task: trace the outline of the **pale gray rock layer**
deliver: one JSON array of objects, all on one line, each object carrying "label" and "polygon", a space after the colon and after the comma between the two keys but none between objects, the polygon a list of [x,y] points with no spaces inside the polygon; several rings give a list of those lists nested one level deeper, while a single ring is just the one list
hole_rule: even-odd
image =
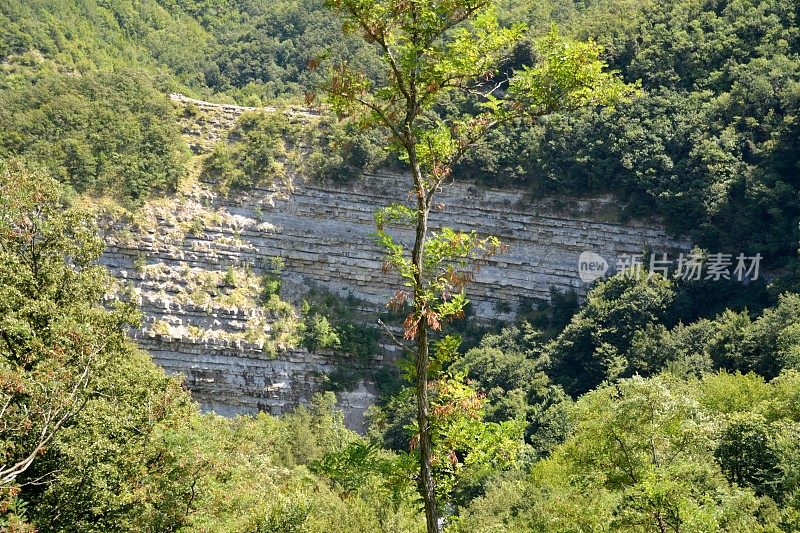
[{"label": "pale gray rock layer", "polygon": [[[290,195],[274,190],[253,190],[220,197],[207,189],[156,214],[156,226],[141,234],[111,238],[103,261],[118,278],[135,286],[145,317],[145,328],[135,336],[167,372],[185,374],[189,388],[203,407],[225,415],[260,411],[281,414],[301,404],[307,404],[323,382],[323,377],[348,358],[330,353],[310,353],[301,347],[282,351],[271,358],[259,344],[221,338],[196,338],[189,334],[189,326],[217,332],[240,332],[259,309],[204,307],[176,299],[190,271],[224,271],[229,266],[251,265],[259,273],[276,255],[284,259],[282,298],[297,302],[310,286],[321,287],[342,296],[353,295],[367,307],[378,311],[400,285],[396,277],[381,272],[382,253],[372,240],[374,210],[391,202],[410,202],[410,180],[403,176],[372,175],[347,186],[304,182],[297,177]],[[587,249],[601,255],[613,265],[619,255],[641,253],[644,249],[672,253],[689,249],[689,241],[669,237],[658,224],[637,222],[615,223],[618,207],[612,197],[570,200],[532,197],[527,191],[487,188],[458,183],[446,186],[438,198],[444,209],[431,215],[433,230],[445,224],[458,229],[498,236],[510,249],[482,266],[468,292],[476,320],[512,320],[522,299],[548,299],[551,287],[585,294],[586,286],[578,276],[578,255]],[[337,395],[350,426],[362,430],[364,412],[374,399],[374,384],[362,382],[354,391]],[[389,344],[368,365],[380,365],[394,358]],[[151,327],[158,322],[168,325],[168,332],[155,333]],[[177,231],[194,221],[203,231]],[[136,262],[159,267],[137,272]],[[411,233],[396,230],[405,242]]]}]

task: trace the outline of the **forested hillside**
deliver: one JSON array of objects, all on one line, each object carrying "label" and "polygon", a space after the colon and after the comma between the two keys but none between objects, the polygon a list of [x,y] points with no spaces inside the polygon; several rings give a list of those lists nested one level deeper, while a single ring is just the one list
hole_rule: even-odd
[{"label": "forested hillside", "polygon": [[[10,531],[494,532],[561,531],[799,531],[800,520],[800,4],[777,0],[504,0],[498,3],[367,0],[7,0],[0,5],[0,528]],[[196,298],[232,297],[245,279],[249,304],[278,313],[291,330],[261,328],[260,337],[281,334],[309,350],[341,350],[368,359],[381,343],[397,346],[397,366],[369,370],[381,376],[381,395],[364,436],[346,430],[331,391],[282,418],[263,414],[228,419],[200,411],[178,377],[168,377],[129,336],[141,321],[135,293],[98,264],[112,220],[143,225],[142,205],[203,182],[224,198],[277,184],[290,192],[292,176],[357,187],[361,173],[378,169],[411,175],[408,197],[375,209],[376,241],[388,251],[382,269],[402,277],[380,325],[356,323],[354,311],[332,297],[281,302],[280,260],[255,285],[249,269],[197,284]],[[513,322],[478,323],[469,312],[469,285],[487,259],[503,253],[503,244],[489,236],[425,226],[428,211],[448,213],[433,197],[452,180],[522,189],[568,202],[586,195],[612,194],[624,219],[661,222],[671,234],[689,237],[704,268],[715,254],[762,254],[761,276],[749,282],[643,271],[621,273],[594,282],[583,299],[570,292],[521,306]],[[321,118],[245,113],[230,126],[230,135],[189,147],[182,133],[203,129],[210,119],[193,104],[170,103],[169,92],[243,106],[312,107]],[[394,241],[393,228],[417,228],[417,247]],[[333,375],[331,389],[344,388],[360,376]],[[183,233],[202,231],[202,221],[192,221]]]},{"label": "forested hillside", "polygon": [[800,112],[800,34],[796,4],[777,1],[683,1],[630,4],[626,16],[612,19],[608,12],[599,17],[590,9],[565,26],[580,36],[593,37],[606,46],[610,64],[630,82],[641,80],[643,96],[609,111],[590,110],[569,116],[554,115],[535,128],[520,126],[502,132],[462,169],[478,178],[501,179],[508,184],[523,182],[540,191],[580,194],[592,191],[613,191],[630,200],[630,216],[662,215],[674,231],[692,235],[700,245],[714,250],[763,252],[782,265],[795,258],[798,238],[798,116]]},{"label": "forested hillside", "polygon": [[100,69],[131,67],[151,72],[154,84],[162,91],[179,90],[202,96],[210,95],[255,106],[279,96],[297,96],[317,87],[323,76],[308,69],[309,60],[324,57],[328,62],[347,57],[347,61],[374,61],[369,48],[357,39],[344,36],[334,14],[325,8],[323,2],[226,0],[218,1],[171,0],[167,1],[101,1],[45,0],[32,2],[12,0],[0,7],[0,59],[35,52],[56,63],[61,71],[84,73]]}]

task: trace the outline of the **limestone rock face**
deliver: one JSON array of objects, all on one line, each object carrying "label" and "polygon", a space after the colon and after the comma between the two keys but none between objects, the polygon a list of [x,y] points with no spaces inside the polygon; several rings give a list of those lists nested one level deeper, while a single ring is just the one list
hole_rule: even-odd
[{"label": "limestone rock face", "polygon": [[[266,273],[275,256],[283,259],[281,299],[297,304],[310,287],[319,287],[357,302],[366,311],[380,312],[399,285],[396,278],[381,272],[382,252],[373,242],[373,211],[392,202],[409,201],[410,180],[403,176],[371,174],[347,186],[306,182],[296,177],[291,192],[263,188],[217,195],[209,185],[198,182],[178,196],[149,203],[134,223],[120,224],[110,233],[103,261],[120,280],[131,285],[145,315],[145,326],[135,337],[168,372],[185,374],[188,386],[202,405],[224,415],[265,410],[277,415],[307,402],[337,365],[355,362],[341,354],[308,352],[290,331],[298,317],[275,301],[264,306],[256,276]],[[571,200],[533,197],[523,190],[498,190],[457,183],[446,187],[438,199],[444,208],[430,217],[433,229],[442,225],[499,237],[509,248],[507,252],[488,261],[467,291],[477,320],[512,320],[521,301],[527,298],[549,299],[550,288],[586,293],[578,273],[578,256],[585,251],[596,252],[613,265],[620,254],[640,254],[646,247],[657,253],[689,249],[687,241],[670,237],[654,223],[616,223],[618,207],[611,197]],[[352,428],[363,428],[363,413],[374,395],[374,385],[363,381],[353,391],[337,395]],[[359,365],[374,367],[394,358],[390,344],[370,361],[359,361]],[[398,232],[403,241],[412,236]]]}]

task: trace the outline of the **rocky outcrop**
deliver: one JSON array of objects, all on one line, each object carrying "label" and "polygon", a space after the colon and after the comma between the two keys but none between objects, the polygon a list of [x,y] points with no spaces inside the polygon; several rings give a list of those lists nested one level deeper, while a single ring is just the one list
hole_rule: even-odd
[{"label": "rocky outcrop", "polygon": [[[164,336],[149,337],[144,335],[139,340],[142,347],[149,351],[157,363],[172,373],[183,373],[186,377],[186,385],[204,410],[212,410],[224,416],[263,411],[280,415],[299,405],[309,403],[314,393],[319,392],[325,383],[325,376],[333,372],[338,365],[347,364],[347,357],[332,352],[310,353],[304,349],[291,349],[283,351],[276,357],[265,357],[256,349],[210,342]],[[344,411],[346,424],[352,429],[361,430],[365,427],[364,414],[375,398],[374,384],[361,380],[353,390],[337,392],[338,405]],[[381,364],[380,355],[373,363]]]},{"label": "rocky outcrop", "polygon": [[[296,177],[291,195],[267,188],[220,196],[203,183],[196,183],[174,198],[150,203],[134,222],[119,226],[110,238],[104,261],[120,279],[133,285],[147,319],[138,340],[167,371],[185,373],[188,385],[203,406],[225,414],[266,410],[276,414],[308,401],[334,367],[345,364],[374,367],[393,357],[390,345],[370,361],[356,361],[341,354],[307,352],[290,332],[297,318],[277,300],[264,304],[257,277],[270,274],[276,256],[283,260],[281,299],[297,303],[312,286],[349,298],[366,313],[382,311],[398,280],[381,272],[382,253],[372,240],[374,209],[409,198],[409,181],[400,175],[370,175],[346,186],[306,182]],[[550,289],[586,291],[578,275],[578,255],[588,249],[612,262],[621,254],[636,254],[646,248],[663,252],[687,249],[690,243],[669,237],[657,224],[635,222],[617,223],[617,205],[612,198],[573,199],[533,198],[527,191],[490,189],[459,183],[446,187],[439,198],[444,208],[430,217],[433,229],[444,224],[485,235],[498,235],[510,250],[486,263],[468,290],[476,320],[510,320],[525,299],[549,299]],[[372,384],[363,381],[352,393],[339,395],[351,426],[358,427],[373,392]]]},{"label": "rocky outcrop", "polygon": [[[664,252],[687,248],[689,243],[668,237],[663,229],[651,224],[614,222],[617,206],[613,198],[573,199],[533,198],[524,191],[486,189],[466,184],[448,186],[439,197],[445,209],[431,216],[431,227],[446,225],[462,230],[474,230],[483,235],[497,235],[510,249],[484,266],[469,289],[475,315],[480,319],[512,319],[520,301],[526,298],[549,299],[550,289],[585,291],[585,286],[578,277],[578,257],[582,251],[593,251],[613,262],[619,255],[640,253],[646,248]],[[285,257],[288,272],[300,283],[305,279],[311,279],[341,293],[348,292],[376,306],[384,304],[396,281],[381,272],[382,255],[370,238],[374,228],[372,217],[376,208],[409,196],[409,183],[401,176],[366,176],[352,186],[338,188],[316,184],[299,184],[290,199],[277,201],[266,219],[278,229],[274,234],[255,239],[257,248]],[[245,197],[227,208],[246,217],[249,198]]]}]

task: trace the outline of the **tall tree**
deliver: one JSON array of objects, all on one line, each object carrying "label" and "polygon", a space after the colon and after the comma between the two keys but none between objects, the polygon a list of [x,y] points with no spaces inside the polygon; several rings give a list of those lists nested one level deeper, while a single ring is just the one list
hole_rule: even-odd
[{"label": "tall tree", "polygon": [[124,329],[138,319],[132,305],[120,304],[110,311],[101,304],[111,284],[110,275],[96,263],[102,250],[102,243],[90,218],[65,204],[61,186],[44,172],[28,170],[18,162],[0,162],[0,324],[0,490],[9,487],[28,469],[64,426],[82,410],[96,386],[96,371],[115,359],[125,341]]},{"label": "tall tree", "polygon": [[[399,291],[389,304],[402,307],[410,300],[411,311],[404,323],[405,338],[415,342],[412,351],[415,369],[420,483],[429,533],[439,531],[436,495],[431,468],[431,444],[429,376],[431,334],[445,321],[461,316],[467,302],[463,287],[473,276],[475,263],[501,250],[498,239],[444,228],[429,234],[429,217],[437,193],[452,174],[453,165],[496,125],[520,116],[539,116],[558,109],[611,103],[631,90],[605,69],[597,44],[564,42],[554,30],[539,43],[540,63],[499,77],[498,67],[524,35],[524,26],[501,27],[491,0],[327,0],[328,5],[338,11],[348,32],[357,33],[380,51],[385,71],[383,82],[371,82],[366,72],[342,63],[331,73],[326,89],[333,107],[340,116],[357,116],[364,126],[382,129],[388,136],[390,146],[409,164],[416,202],[414,209],[397,203],[376,213],[379,241],[387,250],[386,270],[397,270],[409,290]],[[478,112],[466,118],[448,116],[437,107],[451,91],[464,91],[475,99]],[[413,244],[410,249],[387,232],[387,224],[405,223],[413,227]]]}]

